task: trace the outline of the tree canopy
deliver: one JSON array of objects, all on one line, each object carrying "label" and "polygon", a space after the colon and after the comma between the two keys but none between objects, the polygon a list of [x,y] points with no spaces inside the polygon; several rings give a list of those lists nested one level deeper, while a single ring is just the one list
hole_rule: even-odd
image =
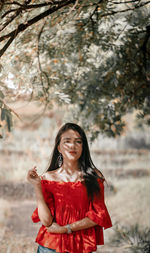
[{"label": "tree canopy", "polygon": [[150,22],[150,1],[146,0],[112,0],[114,1],[94,0],[73,1],[65,0],[51,1],[46,0],[8,1],[1,1],[0,41],[1,43],[0,53],[1,57],[1,88],[0,95],[1,121],[6,121],[9,131],[11,128],[11,115],[13,112],[7,106],[6,100],[9,95],[9,90],[6,84],[11,80],[17,90],[28,92],[33,99],[38,99],[48,107],[52,105],[54,101],[60,104],[64,104],[73,105],[72,118],[91,131],[94,139],[100,132],[112,136],[120,135],[123,130],[124,126],[123,116],[132,109],[138,109],[138,117],[143,118],[143,122],[150,124],[149,114],[150,110]]}]

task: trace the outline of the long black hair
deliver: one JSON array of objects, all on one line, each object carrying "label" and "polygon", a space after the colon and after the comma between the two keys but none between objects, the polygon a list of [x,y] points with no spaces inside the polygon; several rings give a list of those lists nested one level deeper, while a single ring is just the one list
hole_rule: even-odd
[{"label": "long black hair", "polygon": [[[95,166],[91,158],[89,147],[86,135],[84,131],[79,125],[72,123],[66,123],[66,124],[62,126],[58,132],[58,133],[55,140],[55,144],[52,155],[51,161],[49,166],[47,170],[48,171],[56,170],[59,166],[58,162],[59,160],[58,158],[60,154],[58,150],[58,146],[60,143],[62,134],[68,130],[70,130],[70,129],[75,131],[78,132],[81,137],[82,141],[82,153],[79,159],[79,165],[81,170],[83,174],[83,177],[87,191],[89,197],[91,197],[93,199],[94,194],[98,194],[100,192],[100,188],[97,179],[100,178],[104,181],[105,180],[103,175]],[[97,172],[98,170],[98,174]]]}]

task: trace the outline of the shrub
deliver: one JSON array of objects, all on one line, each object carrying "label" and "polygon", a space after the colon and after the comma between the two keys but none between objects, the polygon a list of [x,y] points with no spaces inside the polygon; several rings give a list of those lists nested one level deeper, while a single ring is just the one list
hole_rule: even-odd
[{"label": "shrub", "polygon": [[135,224],[135,225],[128,227],[124,227],[126,226],[120,227],[116,226],[116,227],[114,230],[115,232],[111,239],[111,243],[116,246],[122,246],[124,250],[124,252],[141,253],[149,253],[150,251],[150,228],[145,228],[141,229],[138,224]]}]

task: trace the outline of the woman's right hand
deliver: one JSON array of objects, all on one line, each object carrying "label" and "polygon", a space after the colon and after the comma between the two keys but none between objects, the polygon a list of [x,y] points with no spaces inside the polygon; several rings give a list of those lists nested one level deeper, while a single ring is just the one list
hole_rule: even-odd
[{"label": "woman's right hand", "polygon": [[35,167],[28,171],[27,178],[28,181],[35,186],[41,185],[41,180],[37,173],[36,165]]}]

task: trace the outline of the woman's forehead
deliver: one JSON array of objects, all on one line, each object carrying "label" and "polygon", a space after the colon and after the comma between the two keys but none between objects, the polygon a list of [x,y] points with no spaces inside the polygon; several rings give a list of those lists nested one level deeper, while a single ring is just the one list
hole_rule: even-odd
[{"label": "woman's forehead", "polygon": [[81,137],[79,133],[78,132],[71,129],[70,129],[66,131],[61,135],[61,137],[62,139],[67,138],[80,138],[81,140]]}]

